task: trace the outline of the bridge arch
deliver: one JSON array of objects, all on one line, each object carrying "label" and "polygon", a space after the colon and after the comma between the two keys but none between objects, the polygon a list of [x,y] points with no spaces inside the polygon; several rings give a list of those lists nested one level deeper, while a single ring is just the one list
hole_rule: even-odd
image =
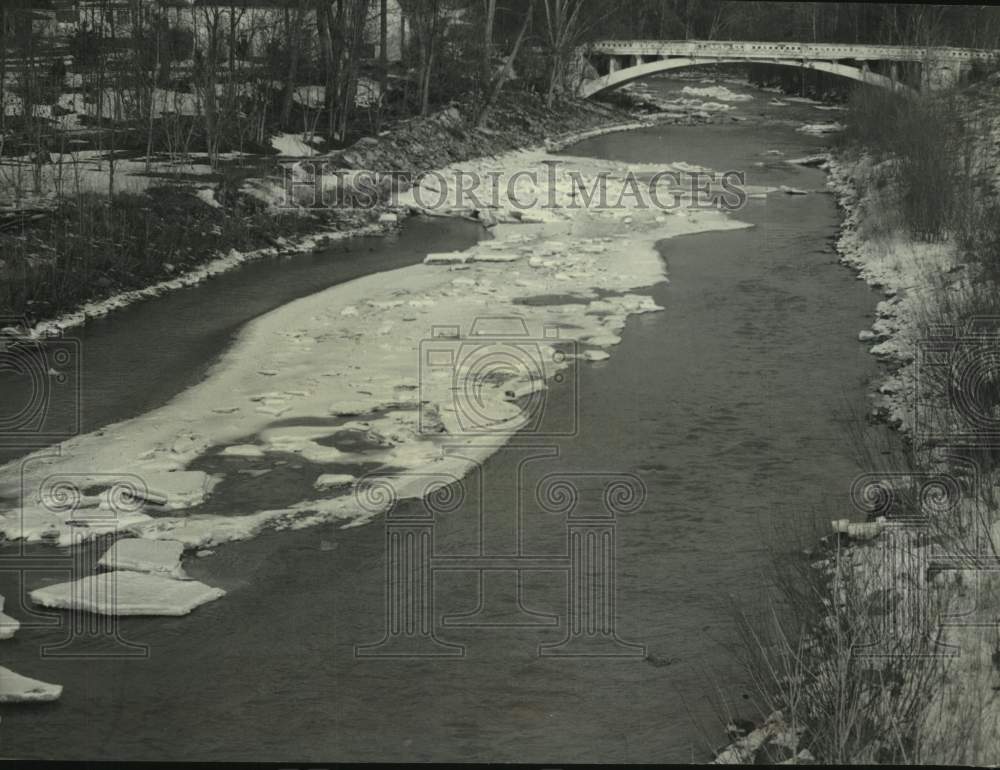
[{"label": "bridge arch", "polygon": [[621,69],[580,84],[579,95],[588,98],[602,92],[610,90],[650,75],[676,69],[701,65],[739,63],[762,63],[808,69],[837,75],[867,84],[909,94],[915,93],[909,86],[878,73],[837,62],[788,59],[773,59],[761,60],[736,57],[724,58],[677,57],[656,60]]}]

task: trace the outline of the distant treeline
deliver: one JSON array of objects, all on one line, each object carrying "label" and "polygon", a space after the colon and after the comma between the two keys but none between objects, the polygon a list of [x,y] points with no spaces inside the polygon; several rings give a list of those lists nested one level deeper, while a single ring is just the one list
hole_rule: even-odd
[{"label": "distant treeline", "polygon": [[[502,88],[519,88],[543,95],[549,104],[572,93],[585,69],[577,51],[589,41],[602,38],[745,39],[1000,47],[1000,9],[980,6],[901,5],[886,3],[737,2],[730,0],[325,0],[5,0],[0,5],[0,125],[8,152],[15,148],[57,149],[68,123],[116,143],[109,147],[175,153],[198,149],[213,157],[225,149],[256,149],[278,130],[318,136],[338,146],[400,120],[460,99],[477,125],[485,126]],[[78,122],[59,119],[72,111],[81,114]]]}]

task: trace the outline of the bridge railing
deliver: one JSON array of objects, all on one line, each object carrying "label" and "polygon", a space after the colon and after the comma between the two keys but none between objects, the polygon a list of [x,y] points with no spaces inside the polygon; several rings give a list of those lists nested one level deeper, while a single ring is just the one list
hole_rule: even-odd
[{"label": "bridge railing", "polygon": [[992,59],[1000,56],[998,51],[949,47],[929,47],[852,44],[778,42],[768,41],[710,41],[606,40],[591,43],[588,47],[591,52],[619,55],[708,56],[737,55],[749,58],[766,58],[777,56],[812,59],[901,60],[916,61],[930,57],[941,59]]}]

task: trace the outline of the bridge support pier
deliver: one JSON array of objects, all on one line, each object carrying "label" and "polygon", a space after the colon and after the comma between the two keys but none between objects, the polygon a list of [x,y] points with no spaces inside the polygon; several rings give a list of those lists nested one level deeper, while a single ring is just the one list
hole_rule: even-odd
[{"label": "bridge support pier", "polygon": [[956,62],[947,62],[939,60],[924,61],[922,68],[922,88],[932,91],[943,90],[950,88],[958,84],[961,73],[960,65]]}]

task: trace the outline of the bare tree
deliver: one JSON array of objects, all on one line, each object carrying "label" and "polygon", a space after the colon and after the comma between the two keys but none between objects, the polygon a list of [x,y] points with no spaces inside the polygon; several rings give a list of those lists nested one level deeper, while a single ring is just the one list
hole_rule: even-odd
[{"label": "bare tree", "polygon": [[217,79],[219,60],[219,51],[221,40],[222,9],[217,6],[198,6],[198,20],[203,26],[207,40],[204,51],[196,51],[196,78],[200,86],[206,134],[206,151],[210,164],[215,165],[220,139],[218,121]]},{"label": "bare tree", "polygon": [[[523,16],[521,25],[512,47],[501,68],[492,78],[489,82],[486,98],[477,118],[476,125],[480,127],[484,126],[491,110],[499,96],[503,86],[510,77],[513,71],[513,65],[518,55],[534,12],[535,0],[528,0],[528,4]],[[494,0],[488,0],[489,2],[494,4]]]},{"label": "bare tree", "polygon": [[376,133],[380,132],[383,111],[388,97],[388,4],[387,0],[380,0],[379,11],[379,89],[375,129]]},{"label": "bare tree", "polygon": [[447,27],[447,20],[441,0],[414,0],[411,4],[411,16],[418,57],[418,97],[420,115],[426,115],[429,111],[431,86],[431,80],[440,41]]},{"label": "bare tree", "polygon": [[549,82],[546,99],[547,104],[551,106],[557,94],[563,91],[565,86],[566,69],[574,50],[578,44],[584,29],[584,20],[581,13],[585,0],[542,0],[545,12],[546,32],[550,59]]}]

